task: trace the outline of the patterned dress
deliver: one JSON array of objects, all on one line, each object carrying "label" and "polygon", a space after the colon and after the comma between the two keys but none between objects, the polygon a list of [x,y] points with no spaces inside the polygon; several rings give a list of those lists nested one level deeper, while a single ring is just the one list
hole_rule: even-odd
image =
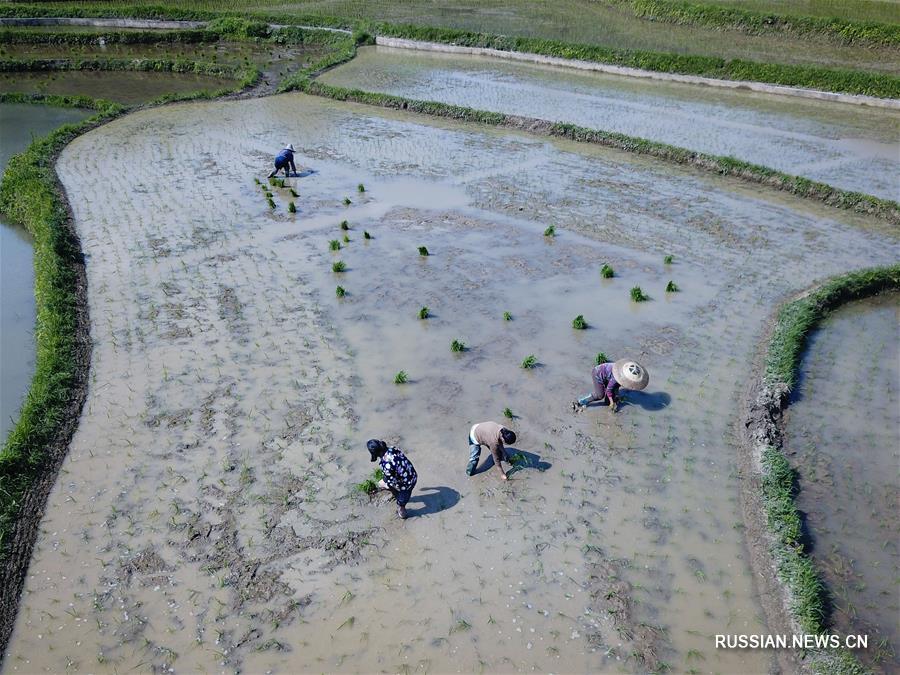
[{"label": "patterned dress", "polygon": [[380,467],[383,473],[383,480],[392,491],[399,492],[409,490],[417,483],[417,472],[410,461],[399,448],[391,446],[380,459]]}]

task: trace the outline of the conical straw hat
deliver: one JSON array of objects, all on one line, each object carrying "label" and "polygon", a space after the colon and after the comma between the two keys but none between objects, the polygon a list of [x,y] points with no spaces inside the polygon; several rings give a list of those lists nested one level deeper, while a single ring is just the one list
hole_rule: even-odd
[{"label": "conical straw hat", "polygon": [[649,381],[649,374],[647,370],[638,363],[630,359],[620,359],[613,363],[613,375],[621,387],[632,390],[643,390],[647,385]]}]

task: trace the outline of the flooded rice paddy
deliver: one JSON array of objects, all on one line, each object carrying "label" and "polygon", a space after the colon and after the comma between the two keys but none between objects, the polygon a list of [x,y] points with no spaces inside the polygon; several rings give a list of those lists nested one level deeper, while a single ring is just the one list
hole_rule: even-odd
[{"label": "flooded rice paddy", "polygon": [[832,593],[834,626],[843,634],[869,635],[869,649],[862,653],[865,661],[881,672],[896,672],[900,665],[900,632],[897,581],[900,576],[900,490],[897,485],[900,462],[900,355],[897,348],[900,335],[900,294],[890,294],[848,305],[831,316],[811,338],[803,365],[802,380],[787,415],[785,446],[800,474],[799,508],[804,512],[813,546],[813,556]]},{"label": "flooded rice paddy", "polygon": [[800,63],[825,67],[896,72],[900,69],[900,56],[895,48],[862,48],[857,45],[847,46],[824,40],[803,40],[781,34],[748,35],[740,32],[636,19],[630,10],[596,2],[525,0],[513,3],[502,0],[460,0],[451,4],[436,3],[431,0],[411,0],[401,3],[390,0],[314,0],[300,5],[305,13],[375,19],[396,23],[421,24],[497,34],[557,39],[569,42],[595,44],[617,49],[671,52],[771,62],[774,54],[780,63]]},{"label": "flooded rice paddy", "polygon": [[[28,389],[33,372],[35,349],[34,339],[35,311],[32,237],[24,228],[10,222],[0,214],[0,442],[5,441],[7,434],[18,414],[19,408]],[[0,173],[4,170],[11,156],[24,150],[34,137],[42,136],[63,124],[77,121],[91,115],[88,111],[65,109],[36,105],[0,104]]]},{"label": "flooded rice paddy", "polygon": [[[616,151],[290,94],[256,100],[167,106],[126,116],[75,140],[58,161],[86,256],[94,349],[87,403],[40,530],[4,672],[161,670],[247,672],[647,671],[668,667],[715,672],[761,672],[771,668],[770,652],[714,650],[713,634],[765,632],[744,542],[733,425],[765,321],[781,298],[831,274],[897,259],[897,233],[876,222]],[[400,522],[384,495],[371,500],[352,489],[372,472],[363,443],[379,436],[404,448],[420,474],[407,522]],[[647,391],[630,394],[617,416],[600,406],[574,415],[569,402],[590,388],[589,371],[600,350],[613,357],[635,355],[652,373]],[[470,424],[501,417],[510,407],[522,462],[506,484],[491,470],[465,476]],[[274,212],[255,181],[269,171],[272,152],[292,141],[303,176],[273,190]],[[637,284],[652,298],[641,304],[628,299]],[[572,330],[575,315],[584,314],[588,330]],[[600,278],[604,262],[616,269],[614,279]],[[449,350],[454,338],[468,345],[462,354]],[[392,383],[399,370],[409,373],[407,385]],[[519,366],[532,353],[539,367]],[[663,292],[670,279],[681,292]]]},{"label": "flooded rice paddy", "polygon": [[323,81],[337,85],[550,120],[623,133],[718,155],[727,155],[852,190],[900,200],[900,112],[845,104],[798,100],[787,97],[675,83],[649,82],[626,77],[574,71],[557,67],[510,63],[484,57],[431,53],[381,47],[362,48],[354,60],[322,76]]},{"label": "flooded rice paddy", "polygon": [[190,74],[159,72],[111,71],[62,71],[58,72],[14,72],[0,73],[0,93],[13,92],[65,95],[82,95],[110,100],[125,105],[134,105],[150,101],[166,94],[188,93],[202,90],[213,91],[235,87],[235,81],[231,79]]},{"label": "flooded rice paddy", "polygon": [[150,44],[132,44],[114,43],[102,45],[44,44],[7,44],[0,47],[0,57],[20,59],[155,59],[199,61],[234,66],[253,65],[259,68],[264,78],[276,81],[301,69],[324,53],[324,48],[317,47],[221,41],[207,44],[184,44],[165,42]]}]

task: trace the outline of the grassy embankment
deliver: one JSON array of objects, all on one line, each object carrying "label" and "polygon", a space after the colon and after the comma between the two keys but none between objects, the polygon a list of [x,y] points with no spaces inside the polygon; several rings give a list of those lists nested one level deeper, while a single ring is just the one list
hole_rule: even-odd
[{"label": "grassy embankment", "polygon": [[[764,83],[886,98],[900,98],[900,79],[894,75],[829,68],[811,65],[758,62],[739,58],[731,59],[693,54],[612,48],[594,44],[581,44],[535,37],[511,36],[438,27],[419,26],[332,17],[313,14],[267,14],[255,12],[243,12],[245,17],[255,22],[285,22],[359,30],[363,30],[372,34],[509,51],[515,51],[610,64],[661,72]],[[53,4],[49,6],[31,5],[11,5],[0,8],[0,16],[30,16],[53,15],[198,20],[208,20],[225,15],[211,11],[167,5],[163,6],[131,5],[123,3],[97,4]],[[204,3],[204,6],[234,7],[233,3]]]},{"label": "grassy embankment", "polygon": [[886,46],[900,46],[900,24],[877,21],[862,21],[823,16],[809,16],[782,14],[772,11],[766,12],[737,7],[722,6],[713,2],[707,3],[688,2],[681,0],[604,0],[608,3],[625,8],[639,18],[666,23],[690,25],[738,31],[750,34],[763,34],[775,32],[782,32],[804,37],[822,38],[846,44]]},{"label": "grassy embankment", "polygon": [[[761,489],[767,527],[771,535],[771,551],[779,577],[787,592],[792,618],[805,633],[823,633],[828,627],[828,592],[807,552],[803,523],[794,501],[798,490],[797,475],[781,448],[778,420],[789,401],[789,393],[796,384],[798,371],[809,335],[828,314],[847,302],[871,296],[887,290],[900,290],[900,264],[850,273],[833,279],[782,307],[778,313],[765,355],[765,373],[758,402],[766,411],[766,424],[775,431],[774,442],[763,447],[761,457]],[[863,672],[850,653],[827,654],[823,652],[817,660],[817,669],[826,672]]]}]

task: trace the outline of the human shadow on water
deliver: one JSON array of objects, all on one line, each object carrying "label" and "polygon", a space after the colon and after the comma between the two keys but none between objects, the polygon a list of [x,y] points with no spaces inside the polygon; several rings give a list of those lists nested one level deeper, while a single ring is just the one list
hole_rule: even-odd
[{"label": "human shadow on water", "polygon": [[[552,464],[546,461],[541,460],[539,455],[531,452],[520,450],[509,446],[505,448],[507,460],[512,467],[506,474],[511,475],[523,469],[535,469],[542,472],[550,468]],[[494,465],[494,459],[492,454],[488,453],[487,459],[482,467],[476,470],[475,475],[490,470]]]},{"label": "human shadow on water", "polygon": [[317,171],[313,169],[304,169],[297,172],[292,172],[288,174],[288,177],[295,178],[302,178],[317,173]]},{"label": "human shadow on water", "polygon": [[408,502],[408,506],[411,507],[415,504],[423,505],[414,509],[410,508],[407,514],[411,517],[422,516],[441,512],[442,511],[451,508],[457,504],[460,498],[460,493],[451,488],[444,486],[438,486],[434,487],[425,487],[418,489]]},{"label": "human shadow on water", "polygon": [[658,411],[668,406],[671,401],[671,396],[664,392],[628,391],[626,395],[622,399],[621,403],[625,405],[637,405],[648,411]]}]

